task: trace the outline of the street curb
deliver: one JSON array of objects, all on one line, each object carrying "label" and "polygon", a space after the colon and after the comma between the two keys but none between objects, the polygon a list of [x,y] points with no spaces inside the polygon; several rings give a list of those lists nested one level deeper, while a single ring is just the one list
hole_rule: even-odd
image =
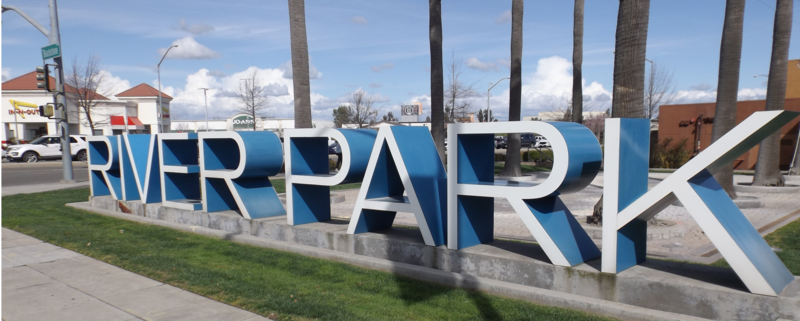
[{"label": "street curb", "polygon": [[661,321],[696,320],[709,320],[692,316],[649,309],[625,304],[566,293],[455,273],[408,264],[307,246],[294,244],[242,234],[237,234],[213,229],[170,222],[94,208],[87,202],[65,204],[71,207],[108,216],[145,224],[156,225],[201,235],[215,237],[239,243],[275,249],[323,259],[331,260],[376,270],[386,271],[399,275],[419,280],[441,284],[448,286],[479,290],[496,295],[523,300],[539,304],[579,310],[590,313],[627,320],[657,320]]}]

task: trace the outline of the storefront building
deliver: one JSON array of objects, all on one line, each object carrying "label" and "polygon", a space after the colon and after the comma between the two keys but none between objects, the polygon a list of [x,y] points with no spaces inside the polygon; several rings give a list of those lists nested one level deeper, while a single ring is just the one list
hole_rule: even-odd
[{"label": "storefront building", "polygon": [[[85,114],[76,103],[77,89],[66,85],[67,121],[69,125],[70,134],[97,135],[112,135],[127,132],[132,134],[157,132],[159,122],[158,101],[158,90],[144,83],[109,98],[96,94],[95,101],[96,105],[91,108],[91,118],[95,128],[94,133]],[[53,94],[37,87],[36,74],[32,72],[2,83],[2,119],[3,129],[0,133],[0,138],[4,145],[16,140],[27,142],[41,136],[58,134],[59,130],[55,119],[39,116],[38,107],[53,102]],[[173,98],[162,93],[163,128],[169,129],[169,103]]]}]

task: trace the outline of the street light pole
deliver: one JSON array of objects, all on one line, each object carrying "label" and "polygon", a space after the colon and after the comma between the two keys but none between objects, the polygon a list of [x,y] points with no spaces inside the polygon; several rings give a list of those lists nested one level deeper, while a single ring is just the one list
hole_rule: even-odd
[{"label": "street light pole", "polygon": [[158,105],[157,112],[159,116],[157,133],[161,133],[163,129],[163,115],[162,98],[161,87],[160,70],[160,66],[170,50],[174,47],[178,47],[178,45],[171,45],[166,51],[162,57],[161,61],[157,65],[159,93],[158,100]]},{"label": "street light pole", "polygon": [[502,81],[511,78],[507,77],[501,79],[494,83],[494,84],[490,82],[487,91],[487,113],[485,117],[487,120],[487,122],[491,122],[491,119],[489,115],[491,115],[490,108],[490,90]]},{"label": "street light pole", "polygon": [[204,90],[205,112],[206,110],[206,131],[209,131],[208,111],[207,104],[207,90],[210,88],[201,88],[199,89]]}]

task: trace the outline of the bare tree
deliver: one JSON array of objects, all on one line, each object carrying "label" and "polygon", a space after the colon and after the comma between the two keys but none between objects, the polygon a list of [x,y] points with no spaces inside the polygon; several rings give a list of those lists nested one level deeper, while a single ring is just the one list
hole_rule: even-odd
[{"label": "bare tree", "polygon": [[674,73],[665,68],[654,60],[651,63],[651,67],[646,78],[644,89],[644,118],[654,119],[658,119],[660,106],[669,104],[676,99],[676,87],[674,79]]},{"label": "bare tree", "polygon": [[[745,12],[745,0],[727,0],[721,41],[717,96],[711,142],[715,142],[733,128],[736,124],[737,98],[741,60],[744,12]],[[733,183],[733,163],[729,163],[715,173],[714,177],[732,199],[738,198]]]},{"label": "bare tree", "polygon": [[[259,71],[256,67],[247,76],[247,78],[243,79],[240,82],[236,92],[240,100],[245,105],[239,107],[238,110],[242,113],[250,115],[255,120],[260,112],[267,109],[269,106],[269,100],[266,94],[266,87],[261,85],[261,82],[258,77]],[[256,123],[254,120],[253,125],[253,130],[256,131]]]},{"label": "bare tree", "polygon": [[470,98],[477,95],[473,88],[473,85],[466,85],[459,79],[462,73],[462,58],[456,60],[453,52],[451,55],[451,61],[448,67],[448,83],[446,86],[444,95],[445,99],[445,121],[455,122],[459,119],[466,117],[472,111],[472,107]]},{"label": "bare tree", "polygon": [[[770,65],[767,88],[766,111],[784,110],[788,68],[787,63],[792,24],[792,14],[793,0],[778,0],[776,4],[776,10],[774,22],[772,51]],[[762,141],[759,147],[758,156],[753,181],[753,186],[784,186],[785,180],[779,168],[780,144],[780,130]]]},{"label": "bare tree", "polygon": [[584,125],[591,130],[601,144],[603,143],[605,130],[605,119],[608,118],[608,115],[604,113],[604,114],[595,115],[591,115],[591,116],[583,120]]},{"label": "bare tree", "polygon": [[104,85],[104,73],[101,72],[100,59],[98,56],[90,56],[85,65],[79,62],[77,58],[74,59],[71,68],[65,76],[67,99],[74,103],[82,113],[81,121],[84,126],[90,127],[92,136],[96,127],[109,123],[109,117],[102,112],[97,106],[100,101],[108,100],[105,95],[98,92]]},{"label": "bare tree", "polygon": [[582,116],[583,112],[582,73],[583,48],[584,0],[574,0],[573,42],[573,81],[571,119],[566,120],[582,124],[583,120]]},{"label": "bare tree", "polygon": [[444,165],[445,162],[445,154],[444,109],[443,105],[444,101],[442,42],[441,0],[429,0],[429,39],[431,66],[431,80],[431,134],[441,160]]},{"label": "bare tree", "polygon": [[184,122],[181,122],[176,124],[175,129],[180,133],[188,132],[189,130],[189,126],[188,124]]},{"label": "bare tree", "polygon": [[377,110],[373,109],[374,102],[372,99],[371,95],[366,94],[363,90],[359,89],[352,93],[350,100],[350,112],[353,122],[359,126],[359,128],[363,128],[364,124],[369,124],[374,123],[374,121],[377,116]]}]

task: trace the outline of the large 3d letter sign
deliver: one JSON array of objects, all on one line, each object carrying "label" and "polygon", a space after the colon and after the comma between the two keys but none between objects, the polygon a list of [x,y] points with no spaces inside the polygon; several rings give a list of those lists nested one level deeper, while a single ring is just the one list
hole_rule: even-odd
[{"label": "large 3d letter sign", "polygon": [[253,132],[240,132],[226,131],[224,132],[204,132],[198,134],[200,149],[200,169],[203,186],[203,209],[207,212],[230,210],[238,210],[244,218],[254,219],[282,215],[286,213],[277,194],[268,177],[279,174],[283,162],[280,140],[276,134],[267,131]]},{"label": "large 3d letter sign", "polygon": [[115,199],[124,199],[123,186],[125,185],[122,181],[123,177],[120,166],[119,140],[120,136],[88,136],[87,141],[89,146],[88,163],[91,196],[97,196],[110,195]]},{"label": "large 3d letter sign", "polygon": [[[132,195],[124,199],[128,200],[140,200],[144,203],[154,203],[161,202],[161,193],[159,157],[159,152],[156,135],[121,135],[123,143],[120,147],[121,159],[123,163],[123,177],[125,184],[126,195]],[[129,194],[129,192],[136,192],[136,194]]]},{"label": "large 3d letter sign", "polygon": [[784,111],[756,112],[652,189],[647,191],[649,128],[649,121],[638,119],[606,119],[606,128],[603,233],[603,249],[602,272],[618,273],[645,260],[646,238],[646,221],[677,199],[681,201],[689,212],[752,293],[776,296],[795,279],[713,177],[713,173],[732,161],[792,120],[799,113]]},{"label": "large 3d letter sign", "polygon": [[424,127],[414,127],[395,126],[381,128],[375,141],[364,182],[358,196],[347,232],[353,234],[391,228],[397,212],[414,213],[425,244],[432,246],[446,244],[446,233],[446,174],[428,129]]},{"label": "large 3d letter sign", "polygon": [[[592,182],[600,169],[602,153],[597,139],[585,126],[565,122],[510,122],[448,125],[448,176],[439,158],[427,128],[396,126],[375,130],[323,129],[287,129],[282,156],[280,139],[272,132],[212,132],[88,137],[90,186],[92,196],[109,195],[117,200],[134,200],[187,210],[209,212],[235,210],[248,220],[287,214],[288,225],[296,225],[331,220],[330,185],[363,181],[347,232],[353,235],[392,227],[397,212],[414,213],[425,244],[435,247],[444,244],[455,250],[493,241],[495,197],[506,197],[553,264],[570,267],[601,256],[600,251],[560,199],[560,195],[580,191]],[[751,116],[648,192],[649,121],[641,119],[606,119],[602,272],[618,273],[646,260],[647,220],[678,199],[685,207],[752,293],[776,296],[795,279],[711,175],[791,121],[800,113],[784,111],[754,112]],[[555,161],[549,178],[540,183],[494,180],[494,133],[536,133],[549,138]],[[278,174],[285,156],[287,209],[283,207],[268,177]],[[329,172],[328,138],[338,140],[344,157],[340,172]]]},{"label": "large 3d letter sign", "polygon": [[[367,129],[352,130],[348,129],[325,129],[287,129],[284,143],[286,182],[287,219],[289,225],[297,225],[330,220],[330,186],[353,182],[361,182],[369,160],[370,149],[375,141],[376,131]],[[328,152],[328,136],[339,141],[344,159],[340,170],[335,174],[330,174]]]},{"label": "large 3d letter sign", "polygon": [[[553,264],[564,266],[573,266],[600,256],[599,250],[558,196],[579,191],[589,185],[599,171],[602,155],[599,143],[590,130],[582,125],[564,122],[511,122],[505,123],[452,124],[448,125],[448,173],[448,248],[459,249],[492,241],[494,222],[494,197],[506,197]],[[547,137],[552,146],[555,161],[550,175],[545,182],[537,185],[531,183],[494,180],[494,133],[523,133],[534,132]]]}]

